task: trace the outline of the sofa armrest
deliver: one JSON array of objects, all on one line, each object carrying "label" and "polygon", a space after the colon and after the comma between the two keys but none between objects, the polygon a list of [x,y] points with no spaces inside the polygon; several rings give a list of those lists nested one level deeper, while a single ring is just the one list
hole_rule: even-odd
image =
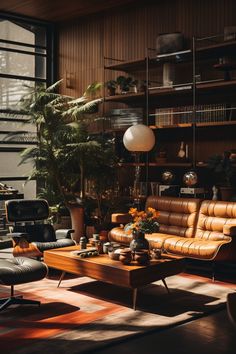
[{"label": "sofa armrest", "polygon": [[224,225],[223,230],[223,234],[229,236],[236,236],[236,225]]},{"label": "sofa armrest", "polygon": [[74,231],[73,229],[59,229],[55,231],[56,235],[56,239],[58,240],[59,239],[70,238],[71,240],[71,234],[75,232]]},{"label": "sofa armrest", "polygon": [[121,224],[126,224],[132,221],[132,216],[128,213],[113,213],[111,216],[111,221],[112,223]]}]

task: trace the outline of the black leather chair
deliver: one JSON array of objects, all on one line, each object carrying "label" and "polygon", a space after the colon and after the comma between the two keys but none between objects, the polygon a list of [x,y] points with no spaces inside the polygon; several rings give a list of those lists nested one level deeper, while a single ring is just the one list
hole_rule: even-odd
[{"label": "black leather chair", "polygon": [[25,299],[20,295],[14,295],[14,285],[36,281],[43,279],[47,275],[48,269],[46,265],[42,262],[36,260],[23,257],[17,257],[9,259],[0,259],[0,284],[11,286],[11,296],[7,298],[0,299],[0,311],[6,308],[11,305],[18,304],[29,304],[40,305],[40,301]]},{"label": "black leather chair", "polygon": [[5,202],[6,210],[6,215],[8,222],[13,222],[14,224],[12,232],[8,234],[13,240],[13,255],[18,256],[35,257],[39,258],[43,256],[43,251],[50,249],[65,247],[74,245],[76,243],[70,238],[74,230],[68,229],[55,231],[51,224],[41,223],[49,217],[49,207],[47,201],[43,199],[31,200],[13,199]]}]

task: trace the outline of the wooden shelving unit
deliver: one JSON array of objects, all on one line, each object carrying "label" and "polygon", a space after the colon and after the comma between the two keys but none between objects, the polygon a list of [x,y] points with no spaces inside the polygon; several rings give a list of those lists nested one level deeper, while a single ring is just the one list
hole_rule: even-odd
[{"label": "wooden shelving unit", "polygon": [[[236,80],[225,81],[220,81],[202,82],[195,84],[199,94],[203,93],[206,94],[208,93],[212,95],[220,92],[224,97],[229,91],[236,90]],[[180,86],[176,85],[175,87],[154,87],[150,88],[149,97],[150,100],[157,98],[165,97],[169,96],[178,98],[178,96],[183,95],[187,95],[192,96],[192,83],[188,83],[184,86]],[[123,102],[129,104],[131,104],[136,101],[141,99],[145,99],[145,92],[140,92],[138,93],[130,93],[119,95],[109,96],[105,97],[105,101],[110,102]]]},{"label": "wooden shelving unit", "polygon": [[[168,160],[175,160],[182,140],[188,145],[190,162],[172,162],[160,163],[149,161],[139,164],[143,171],[148,169],[152,172],[161,168],[186,170],[197,167],[202,171],[206,170],[208,157],[214,154],[219,154],[236,147],[235,133],[236,119],[233,109],[236,109],[236,79],[226,80],[220,77],[220,73],[215,69],[216,76],[214,77],[213,63],[225,56],[235,55],[236,49],[236,41],[203,44],[205,39],[193,41],[193,49],[162,55],[148,56],[134,60],[118,62],[104,66],[106,70],[122,71],[132,75],[137,71],[146,71],[146,80],[152,83],[145,92],[131,93],[105,97],[105,102],[121,103],[136,107],[146,107],[145,112],[149,112],[148,117],[149,121],[148,125],[157,133],[157,143],[161,145],[168,145],[172,152],[167,156]],[[191,68],[191,63],[195,75],[195,66],[200,62],[205,68],[210,65],[211,75],[197,82],[193,75],[189,81],[166,87],[153,84],[154,80],[150,79],[149,75],[155,73],[154,68],[161,69],[164,63],[174,63],[177,70],[179,64],[186,65]],[[157,111],[166,109],[173,108],[173,116],[167,124],[156,124]],[[178,115],[187,112],[177,112],[180,107],[184,108],[189,107],[190,114],[179,120]],[[118,167],[136,167],[137,163],[118,163]],[[209,116],[209,111],[214,112],[218,111],[215,116]],[[216,105],[223,105],[221,117],[221,109]],[[197,48],[194,43],[201,44]],[[212,128],[214,132],[209,134]],[[222,137],[219,136],[222,131]]]}]

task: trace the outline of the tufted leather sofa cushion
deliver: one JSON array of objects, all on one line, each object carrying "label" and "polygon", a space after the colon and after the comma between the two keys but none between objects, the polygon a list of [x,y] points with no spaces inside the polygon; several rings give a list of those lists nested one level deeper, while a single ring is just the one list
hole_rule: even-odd
[{"label": "tufted leather sofa cushion", "polygon": [[196,232],[196,238],[210,240],[227,240],[228,236],[224,235],[223,231],[227,229],[225,227],[236,226],[236,203],[231,202],[215,201],[206,200],[202,202],[200,210],[199,215]]},{"label": "tufted leather sofa cushion", "polygon": [[[194,236],[194,230],[196,226],[197,219],[198,213],[200,206],[200,199],[178,198],[171,197],[167,197],[149,196],[147,199],[145,208],[152,207],[159,211],[158,221],[160,225],[159,233],[147,234],[146,233],[146,237],[149,241],[151,247],[161,247],[166,239],[173,235],[190,238]],[[119,242],[123,244],[129,244],[131,240],[132,236],[131,235],[127,235],[122,227],[116,227],[111,230],[109,234],[109,240]]]},{"label": "tufted leather sofa cushion", "polygon": [[198,213],[200,206],[200,199],[178,198],[169,197],[165,197],[149,196],[146,202],[146,207],[152,207],[159,211],[158,223],[160,223],[160,227],[159,232],[165,234],[176,235],[184,237],[193,237],[196,225]]},{"label": "tufted leather sofa cushion", "polygon": [[180,237],[174,237],[166,239],[164,247],[167,252],[173,253],[178,255],[182,255],[186,257],[207,260],[236,260],[235,249],[236,239],[231,237],[235,234],[236,218],[236,203],[230,202],[204,200],[201,205],[194,239],[190,240],[185,240]]}]

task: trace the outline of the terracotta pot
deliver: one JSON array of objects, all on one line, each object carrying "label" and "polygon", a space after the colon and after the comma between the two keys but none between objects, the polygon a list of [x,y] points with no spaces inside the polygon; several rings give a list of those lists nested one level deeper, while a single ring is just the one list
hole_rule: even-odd
[{"label": "terracotta pot", "polygon": [[74,233],[72,233],[72,239],[78,243],[79,243],[80,237],[83,236],[84,236],[84,208],[80,206],[74,206],[69,208],[71,217],[72,228],[74,231]]}]

